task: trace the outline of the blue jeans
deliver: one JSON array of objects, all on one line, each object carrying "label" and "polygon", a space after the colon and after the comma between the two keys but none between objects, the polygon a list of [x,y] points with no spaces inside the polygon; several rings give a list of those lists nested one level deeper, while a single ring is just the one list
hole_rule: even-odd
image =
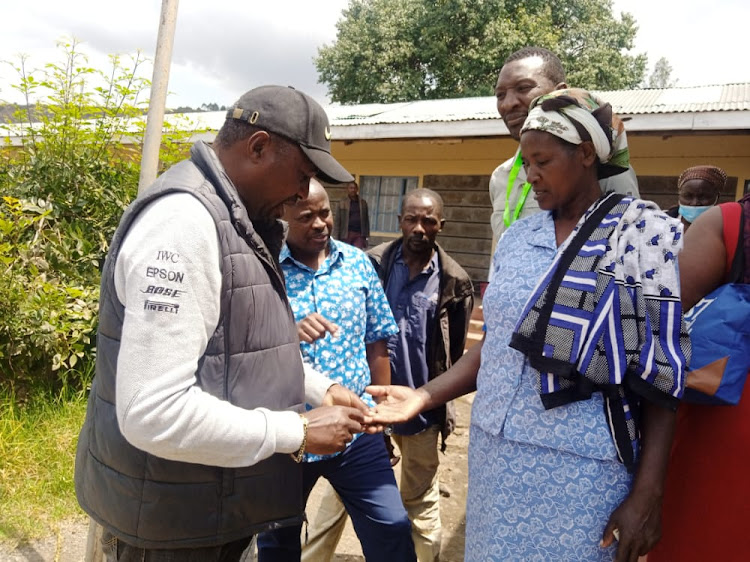
[{"label": "blue jeans", "polygon": [[[365,435],[357,438],[343,453],[332,458],[315,462],[303,463],[303,493],[306,501],[314,485],[320,476],[325,477],[340,496],[351,518],[356,533],[361,543],[365,559],[369,562],[417,562],[411,532],[411,525],[401,499],[382,435]],[[299,562],[301,554],[300,534],[301,525],[261,533],[258,537],[258,562]]]},{"label": "blue jeans", "polygon": [[101,540],[103,553],[107,562],[239,562],[252,537],[248,537],[219,546],[199,548],[165,549],[144,549],[127,544],[104,529]]}]

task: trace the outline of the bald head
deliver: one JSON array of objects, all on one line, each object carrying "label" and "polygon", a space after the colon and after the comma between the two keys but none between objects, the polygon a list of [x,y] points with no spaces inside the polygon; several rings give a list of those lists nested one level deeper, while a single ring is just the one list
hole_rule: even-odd
[{"label": "bald head", "polygon": [[444,206],[442,198],[438,193],[430,189],[424,188],[418,188],[407,193],[404,198],[402,204],[402,209],[406,209],[407,205],[423,198],[429,198],[432,202],[434,211],[442,220],[443,216],[443,210]]},{"label": "bald head", "polygon": [[[310,183],[309,189],[308,200],[312,197],[324,199],[327,201],[329,200],[328,194],[326,190],[322,184],[315,178],[311,178]],[[303,203],[307,200],[301,200],[297,203]]]}]

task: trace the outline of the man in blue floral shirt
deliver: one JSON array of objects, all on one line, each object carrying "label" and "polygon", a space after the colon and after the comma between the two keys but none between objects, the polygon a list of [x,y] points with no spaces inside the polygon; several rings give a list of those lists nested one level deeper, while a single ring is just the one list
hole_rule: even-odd
[{"label": "man in blue floral shirt", "polygon": [[[434,191],[421,188],[405,194],[399,219],[402,237],[374,247],[368,253],[383,284],[400,332],[389,339],[390,359],[394,384],[417,388],[448,370],[463,354],[473,303],[473,286],[467,273],[435,241],[444,226],[442,197]],[[455,425],[455,412],[451,404],[428,412],[409,423],[396,425],[392,430],[401,454],[401,495],[412,522],[412,534],[419,562],[438,562],[441,546],[441,528],[439,504],[438,441],[442,434],[441,450],[445,451],[445,440]],[[303,560],[311,562],[330,562],[326,555],[338,541],[346,521],[345,513],[333,494],[325,494],[321,502],[321,508],[310,529],[308,545],[303,552]]]},{"label": "man in blue floral shirt", "polygon": [[[287,291],[297,323],[303,359],[316,369],[351,390],[369,404],[374,405],[372,398],[364,392],[368,384],[390,384],[390,368],[387,340],[399,331],[377,274],[366,255],[360,250],[330,238],[333,222],[328,195],[322,185],[312,178],[308,198],[286,208],[284,218],[289,224],[287,243],[279,257],[287,284]],[[382,436],[377,434],[358,434],[343,453],[328,456],[306,455],[303,473],[303,487],[306,500],[318,477],[326,477],[341,497],[351,517],[367,561],[416,561],[410,522],[400,496]],[[300,560],[300,526],[292,526],[261,534],[258,540],[259,562]]]}]

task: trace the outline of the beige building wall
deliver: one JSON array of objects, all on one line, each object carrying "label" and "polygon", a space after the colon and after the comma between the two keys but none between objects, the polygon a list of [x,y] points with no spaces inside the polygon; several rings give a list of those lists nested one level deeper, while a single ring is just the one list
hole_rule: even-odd
[{"label": "beige building wall", "polygon": [[431,174],[490,174],[506,154],[511,155],[515,150],[517,143],[509,138],[450,138],[442,139],[366,140],[349,141],[345,142],[334,141],[332,147],[333,155],[351,172],[356,175],[409,176],[421,176]]},{"label": "beige building wall", "polygon": [[[518,143],[507,137],[377,140],[333,141],[332,153],[354,176],[417,176],[419,187],[428,187],[441,193],[446,203],[445,215],[448,222],[438,241],[464,266],[476,282],[485,282],[490,261],[491,233],[489,218],[491,210],[488,192],[489,177],[496,166],[514,154]],[[722,167],[731,179],[721,200],[739,199],[742,195],[745,184],[750,181],[750,130],[735,134],[686,133],[672,134],[630,133],[629,138],[632,165],[639,176],[643,198],[653,199],[664,208],[677,203],[676,180],[683,170],[693,165],[710,164]],[[370,244],[393,238],[393,234],[374,233]],[[331,188],[330,192],[332,199],[344,197],[343,189]]]},{"label": "beige building wall", "polygon": [[745,183],[750,181],[750,131],[737,134],[714,134],[700,133],[667,135],[633,134],[629,135],[629,141],[633,166],[639,176],[678,176],[685,169],[692,166],[706,164],[718,166],[725,170],[729,178],[734,178],[733,184],[735,188],[733,198],[738,199],[742,196]]}]

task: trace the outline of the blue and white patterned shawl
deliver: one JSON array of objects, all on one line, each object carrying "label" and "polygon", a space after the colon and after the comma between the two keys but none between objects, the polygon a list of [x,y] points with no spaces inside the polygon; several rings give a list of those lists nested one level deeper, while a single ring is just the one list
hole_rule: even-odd
[{"label": "blue and white patterned shawl", "polygon": [[510,345],[527,356],[531,365],[540,372],[536,387],[547,410],[573,401],[588,399],[594,391],[605,395],[605,413],[620,460],[631,469],[635,464],[638,451],[640,400],[645,399],[675,410],[684,389],[685,369],[690,353],[690,344],[682,316],[676,257],[682,245],[682,227],[679,221],[666,216],[653,203],[609,193],[605,195],[586,212],[558,252],[555,260],[532,293],[516,326]]}]

